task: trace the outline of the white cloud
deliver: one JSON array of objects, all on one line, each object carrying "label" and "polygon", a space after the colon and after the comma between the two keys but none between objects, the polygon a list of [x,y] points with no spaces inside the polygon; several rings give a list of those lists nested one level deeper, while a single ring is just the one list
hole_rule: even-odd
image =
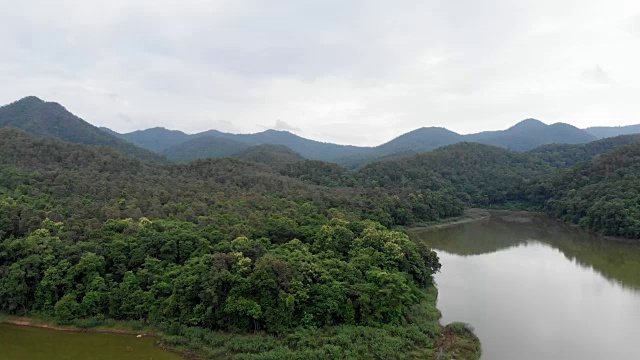
[{"label": "white cloud", "polygon": [[192,132],[215,128],[226,131],[252,132],[273,126],[273,119],[287,119],[285,127],[318,140],[371,145],[421,126],[444,126],[463,133],[506,127],[523,118],[536,117],[548,122],[563,121],[579,126],[605,124],[613,119],[619,124],[637,123],[640,50],[638,18],[629,14],[640,14],[640,2],[629,0],[554,1],[550,0],[428,1],[310,1],[277,0],[266,2],[255,0],[134,1],[116,0],[108,2],[63,0],[50,2],[0,0],[5,10],[0,16],[0,40],[3,44],[3,55],[0,59],[0,104],[31,94],[60,103],[88,121],[120,131],[159,126]]},{"label": "white cloud", "polygon": [[609,78],[607,74],[600,65],[596,65],[593,68],[586,70],[582,73],[582,77],[586,80],[598,84],[609,84]]}]

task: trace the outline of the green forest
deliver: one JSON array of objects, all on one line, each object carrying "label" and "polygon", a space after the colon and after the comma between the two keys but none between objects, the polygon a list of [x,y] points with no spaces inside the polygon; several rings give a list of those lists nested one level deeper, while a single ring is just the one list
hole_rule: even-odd
[{"label": "green forest", "polygon": [[[436,221],[462,215],[463,204],[453,196],[439,191],[315,185],[333,176],[288,177],[265,165],[233,159],[209,159],[182,165],[144,162],[110,149],[36,137],[15,129],[0,129],[0,306],[5,314],[51,317],[61,324],[92,327],[109,319],[128,320],[160,327],[166,343],[211,357],[264,358],[398,358],[433,357],[435,344],[444,330],[440,326],[432,275],[440,268],[436,253],[414,244],[405,233],[390,228],[420,222]],[[463,345],[477,346],[472,335],[458,329],[463,336]],[[229,334],[254,334],[234,341],[221,341]]]},{"label": "green forest", "polygon": [[[175,163],[95,128],[87,128],[79,118],[68,118],[65,108],[45,106],[32,99],[10,112],[1,107],[0,120],[13,119],[0,129],[0,312],[8,315],[46,318],[64,326],[93,327],[120,321],[157,329],[165,345],[211,359],[341,359],[477,359],[480,353],[478,340],[464,323],[442,327],[436,306],[437,293],[433,276],[441,268],[437,253],[410,240],[404,228],[461,218],[469,207],[537,210],[604,235],[640,240],[640,136],[628,135],[580,144],[548,144],[522,153],[491,145],[463,141],[423,153],[408,152],[383,158],[353,170],[326,161],[310,160],[280,144],[227,146],[222,157]],[[40,126],[51,111],[59,125]],[[86,129],[74,133],[71,119]],[[192,141],[212,141],[203,137]]]}]

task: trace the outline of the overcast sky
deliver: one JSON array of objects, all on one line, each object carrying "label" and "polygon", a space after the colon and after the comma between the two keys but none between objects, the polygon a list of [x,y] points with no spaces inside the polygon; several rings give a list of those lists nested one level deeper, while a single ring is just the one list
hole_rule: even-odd
[{"label": "overcast sky", "polygon": [[162,0],[56,1],[0,0],[0,103],[5,104],[31,94],[61,104],[90,123],[123,132],[160,126],[192,133],[210,129],[235,132],[255,132],[270,128],[287,130],[317,140],[364,145],[376,145],[409,130],[425,126],[442,126],[461,133],[505,128],[524,118],[534,117],[548,123],[562,121],[581,127],[596,125],[620,125],[640,123],[640,0],[443,0],[439,1],[259,0],[166,1]]}]

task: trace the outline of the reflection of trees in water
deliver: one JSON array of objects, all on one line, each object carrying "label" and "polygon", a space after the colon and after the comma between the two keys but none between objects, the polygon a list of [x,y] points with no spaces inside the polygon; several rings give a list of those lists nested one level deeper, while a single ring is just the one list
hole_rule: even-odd
[{"label": "reflection of trees in water", "polygon": [[423,241],[434,249],[462,256],[471,256],[492,253],[525,244],[530,241],[537,241],[548,245],[559,250],[569,259],[584,267],[591,267],[608,279],[617,282],[626,287],[640,288],[640,246],[635,244],[609,240],[538,214],[531,214],[524,216],[510,216],[503,212],[496,212],[488,219],[435,230],[425,229],[413,229],[408,232],[415,241]]}]

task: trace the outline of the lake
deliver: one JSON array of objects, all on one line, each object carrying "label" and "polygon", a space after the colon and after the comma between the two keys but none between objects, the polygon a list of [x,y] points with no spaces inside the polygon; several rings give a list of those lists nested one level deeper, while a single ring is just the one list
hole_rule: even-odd
[{"label": "lake", "polygon": [[181,356],[161,349],[155,345],[156,340],[152,338],[137,338],[133,336],[112,334],[65,332],[46,329],[0,324],[0,359],[5,360],[141,360],[180,360]]},{"label": "lake", "polygon": [[540,214],[493,211],[491,218],[440,229],[413,229],[409,231],[414,240],[426,242],[438,252],[443,268],[436,276],[439,293],[438,308],[442,311],[444,324],[459,321],[471,324],[482,343],[484,360],[606,360],[640,360],[640,245],[606,239],[549,218]]}]

